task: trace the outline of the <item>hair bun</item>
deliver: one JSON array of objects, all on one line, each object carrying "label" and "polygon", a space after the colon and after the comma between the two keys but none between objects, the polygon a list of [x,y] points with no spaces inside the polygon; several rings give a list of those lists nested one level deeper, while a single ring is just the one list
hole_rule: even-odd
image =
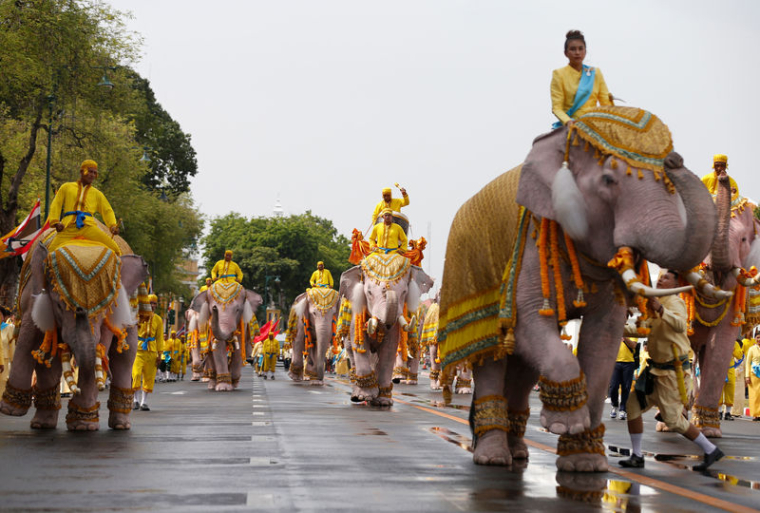
[{"label": "hair bun", "polygon": [[583,37],[583,33],[579,30],[569,30],[566,35],[566,39],[582,39]]}]

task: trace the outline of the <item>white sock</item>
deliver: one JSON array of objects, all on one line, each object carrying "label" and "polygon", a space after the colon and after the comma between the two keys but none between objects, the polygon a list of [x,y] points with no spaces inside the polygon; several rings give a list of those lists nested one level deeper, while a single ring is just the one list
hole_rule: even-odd
[{"label": "white sock", "polygon": [[716,446],[709,441],[704,435],[705,434],[700,433],[694,441],[706,454],[712,453],[715,450]]},{"label": "white sock", "polygon": [[639,457],[643,456],[641,447],[642,443],[643,433],[631,433],[630,435],[632,446],[632,453]]},{"label": "white sock", "polygon": [[140,391],[141,395],[140,404],[144,404],[147,397],[147,393],[143,390]]}]

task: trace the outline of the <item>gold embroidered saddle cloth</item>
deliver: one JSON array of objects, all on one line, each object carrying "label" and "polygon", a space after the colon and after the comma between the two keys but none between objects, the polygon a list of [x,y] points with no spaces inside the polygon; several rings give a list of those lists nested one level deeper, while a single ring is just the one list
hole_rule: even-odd
[{"label": "gold embroidered saddle cloth", "polygon": [[375,252],[367,256],[361,263],[361,267],[368,278],[378,283],[385,282],[394,283],[405,277],[411,268],[411,261],[407,258],[395,252],[384,254],[379,252]]},{"label": "gold embroidered saddle cloth", "polygon": [[208,289],[215,301],[225,309],[227,305],[235,300],[244,289],[238,282],[234,281],[225,283],[221,280],[218,280]]},{"label": "gold embroidered saddle cloth", "polygon": [[305,290],[310,302],[322,312],[333,308],[337,303],[339,296],[338,292],[336,290],[329,288],[316,287]]}]

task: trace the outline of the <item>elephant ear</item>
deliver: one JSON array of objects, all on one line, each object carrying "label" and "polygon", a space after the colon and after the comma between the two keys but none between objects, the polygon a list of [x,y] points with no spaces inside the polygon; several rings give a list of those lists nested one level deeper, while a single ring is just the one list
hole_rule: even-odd
[{"label": "elephant ear", "polygon": [[190,308],[196,312],[201,313],[203,305],[207,305],[208,300],[207,295],[207,290],[197,294],[193,299],[191,303]]},{"label": "elephant ear", "polygon": [[523,164],[516,199],[517,203],[525,207],[535,214],[543,218],[553,219],[557,218],[552,202],[552,190],[555,178],[563,163],[568,128],[564,127],[538,137],[534,140],[532,148]]},{"label": "elephant ear", "polygon": [[263,298],[256,292],[251,290],[245,289],[246,301],[244,309],[243,319],[246,324],[252,319],[257,308],[263,303]]},{"label": "elephant ear", "polygon": [[354,266],[341,274],[339,290],[340,297],[346,297],[351,299],[351,294],[356,284],[360,282],[362,270],[360,266]]},{"label": "elephant ear", "polygon": [[146,280],[148,276],[148,265],[142,257],[138,255],[124,255],[120,258],[122,263],[121,276],[122,286],[129,297],[136,291],[140,284]]}]

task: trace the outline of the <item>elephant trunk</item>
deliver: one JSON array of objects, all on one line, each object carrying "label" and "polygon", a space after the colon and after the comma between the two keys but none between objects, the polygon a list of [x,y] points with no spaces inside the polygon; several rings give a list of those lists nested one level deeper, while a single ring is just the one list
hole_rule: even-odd
[{"label": "elephant trunk", "polygon": [[[710,195],[699,178],[685,168],[679,165],[675,168],[668,169],[668,176],[674,184],[682,200],[685,212],[686,223],[684,231],[685,236],[682,243],[667,261],[652,260],[664,267],[684,271],[689,270],[700,264],[709,251],[715,234],[717,223],[715,208]],[[677,163],[682,165],[682,159]]]},{"label": "elephant trunk", "polygon": [[[89,319],[85,312],[80,309],[75,313],[75,328],[73,340],[69,345],[74,356],[79,370],[79,380],[86,381],[95,380],[96,366],[96,348],[98,339],[93,332],[90,325]],[[68,384],[73,393],[78,395],[83,387],[78,384],[72,387],[73,379],[73,373],[67,373],[66,370],[72,371],[68,358],[64,364],[64,373]]]},{"label": "elephant trunk", "polygon": [[718,187],[716,201],[717,219],[717,230],[712,247],[711,252],[710,262],[714,270],[727,271],[733,267],[730,256],[729,238],[731,215],[731,198],[730,183],[726,174],[718,179]]},{"label": "elephant trunk", "polygon": [[217,341],[226,342],[230,337],[230,333],[224,333],[221,328],[219,320],[219,314],[217,306],[213,306],[211,313],[211,326],[213,335],[216,340],[214,341],[213,345],[215,346]]},{"label": "elephant trunk", "polygon": [[392,290],[388,290],[386,293],[386,308],[384,316],[382,320],[386,324],[386,328],[390,328],[397,321],[398,313],[398,297],[396,292]]}]

